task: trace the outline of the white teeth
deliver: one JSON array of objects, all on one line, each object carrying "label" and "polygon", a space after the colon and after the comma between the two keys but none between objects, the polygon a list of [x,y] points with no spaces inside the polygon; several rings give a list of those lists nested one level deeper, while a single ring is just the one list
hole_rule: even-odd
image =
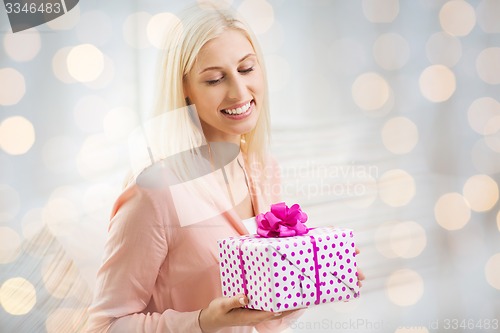
[{"label": "white teeth", "polygon": [[234,115],[234,114],[238,115],[243,113],[247,111],[249,108],[251,103],[249,102],[244,105],[235,109],[226,109],[222,111],[228,114]]}]

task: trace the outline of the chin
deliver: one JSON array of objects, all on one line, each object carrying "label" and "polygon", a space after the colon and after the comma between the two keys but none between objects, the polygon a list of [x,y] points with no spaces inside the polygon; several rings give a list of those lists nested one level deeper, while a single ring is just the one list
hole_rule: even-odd
[{"label": "chin", "polygon": [[237,132],[234,134],[241,135],[247,134],[250,132],[254,130],[257,124],[257,121],[252,121],[251,123],[245,124],[242,126],[238,126],[238,129],[234,132]]}]

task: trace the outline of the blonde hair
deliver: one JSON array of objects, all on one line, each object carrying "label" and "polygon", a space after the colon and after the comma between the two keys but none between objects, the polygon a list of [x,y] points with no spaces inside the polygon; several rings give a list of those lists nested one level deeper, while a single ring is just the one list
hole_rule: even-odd
[{"label": "blonde hair", "polygon": [[[161,69],[159,73],[157,99],[154,116],[158,116],[168,111],[174,110],[188,106],[183,89],[184,78],[191,70],[202,47],[209,41],[216,38],[228,29],[236,30],[242,33],[251,44],[255,52],[264,77],[265,87],[263,102],[260,106],[260,114],[254,129],[243,135],[241,149],[248,160],[259,164],[263,162],[268,150],[270,134],[270,123],[267,81],[262,52],[253,33],[247,24],[232,10],[197,5],[188,8],[179,15],[180,21],[170,27],[165,35],[164,50],[161,60]],[[173,117],[169,117],[174,123],[170,128],[169,138],[167,143],[170,151],[181,151],[200,144],[202,134],[191,131],[192,121],[187,112],[180,112]]]}]

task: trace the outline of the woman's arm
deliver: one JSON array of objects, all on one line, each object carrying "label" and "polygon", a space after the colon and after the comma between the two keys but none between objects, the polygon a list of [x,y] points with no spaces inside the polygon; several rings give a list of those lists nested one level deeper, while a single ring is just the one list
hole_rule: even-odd
[{"label": "woman's arm", "polygon": [[105,246],[104,261],[98,272],[94,301],[89,310],[88,332],[150,333],[187,332],[201,332],[198,322],[199,311],[187,312],[179,312],[172,310],[167,310],[162,313],[142,313],[150,302],[159,270],[168,253],[167,239],[160,209],[151,197],[148,191],[132,186],[121,195],[115,205],[109,229],[108,239]]}]

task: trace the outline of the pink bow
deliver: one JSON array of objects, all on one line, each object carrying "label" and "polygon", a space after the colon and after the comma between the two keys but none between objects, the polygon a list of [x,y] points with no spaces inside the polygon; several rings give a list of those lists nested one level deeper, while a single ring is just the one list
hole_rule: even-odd
[{"label": "pink bow", "polygon": [[259,214],[255,217],[258,225],[257,232],[261,237],[286,237],[306,234],[308,232],[308,228],[304,224],[308,218],[306,213],[302,212],[298,204],[294,204],[290,208],[283,202],[271,205],[271,211],[264,214]]}]

